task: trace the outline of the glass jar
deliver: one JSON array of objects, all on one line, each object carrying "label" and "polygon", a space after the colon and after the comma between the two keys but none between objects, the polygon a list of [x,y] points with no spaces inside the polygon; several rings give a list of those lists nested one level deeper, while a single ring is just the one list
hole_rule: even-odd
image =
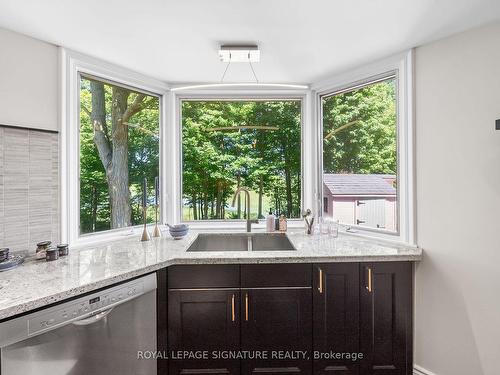
[{"label": "glass jar", "polygon": [[57,248],[59,252],[59,256],[67,256],[69,253],[69,249],[68,244],[59,244],[58,243]]},{"label": "glass jar", "polygon": [[46,261],[54,261],[58,259],[59,257],[59,251],[57,247],[49,247],[46,251]]},{"label": "glass jar", "polygon": [[36,258],[37,260],[46,259],[46,251],[50,246],[51,245],[51,241],[44,241],[37,243],[36,256]]}]

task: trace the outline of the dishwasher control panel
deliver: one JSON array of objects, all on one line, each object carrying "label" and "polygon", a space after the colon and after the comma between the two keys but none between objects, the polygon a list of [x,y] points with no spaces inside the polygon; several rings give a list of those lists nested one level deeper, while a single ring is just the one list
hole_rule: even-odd
[{"label": "dishwasher control panel", "polygon": [[132,298],[136,296],[144,293],[144,286],[143,281],[139,280],[135,282],[130,282],[125,285],[121,285],[77,299],[64,305],[65,306],[51,311],[44,314],[38,315],[28,320],[28,336],[34,335],[46,330],[62,325],[67,322],[85,318],[96,314]]}]

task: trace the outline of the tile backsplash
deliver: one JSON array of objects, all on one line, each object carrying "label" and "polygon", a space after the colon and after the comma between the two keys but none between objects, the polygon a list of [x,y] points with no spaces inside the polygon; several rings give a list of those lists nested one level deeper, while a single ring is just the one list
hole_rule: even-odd
[{"label": "tile backsplash", "polygon": [[58,241],[60,236],[59,231],[59,188],[58,153],[58,133],[20,128],[5,127],[0,125],[0,247],[8,247],[13,251],[27,251],[34,252],[37,242],[44,240]]}]

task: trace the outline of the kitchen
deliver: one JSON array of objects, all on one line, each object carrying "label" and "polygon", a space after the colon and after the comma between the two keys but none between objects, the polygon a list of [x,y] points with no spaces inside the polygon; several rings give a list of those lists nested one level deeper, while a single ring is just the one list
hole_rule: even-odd
[{"label": "kitchen", "polygon": [[500,207],[500,174],[496,162],[500,157],[498,89],[499,77],[500,5],[487,0],[473,1],[404,2],[388,1],[383,8],[365,0],[353,4],[292,2],[207,4],[194,2],[99,4],[93,1],[79,4],[0,1],[0,366],[0,374],[369,374],[496,374],[500,317],[495,285],[499,253],[495,215]]}]

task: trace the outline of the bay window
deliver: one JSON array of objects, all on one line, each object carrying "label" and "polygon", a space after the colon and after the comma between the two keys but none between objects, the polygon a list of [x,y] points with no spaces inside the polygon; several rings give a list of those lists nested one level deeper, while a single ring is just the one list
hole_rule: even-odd
[{"label": "bay window", "polygon": [[149,223],[154,220],[154,180],[159,175],[160,187],[160,223],[190,222],[193,228],[238,229],[245,218],[245,194],[232,205],[232,196],[238,187],[247,187],[250,192],[250,219],[262,219],[269,213],[286,215],[295,230],[302,229],[301,214],[310,208],[315,216],[336,220],[351,231],[414,244],[413,211],[413,161],[411,52],[338,76],[331,80],[311,85],[310,89],[251,89],[247,88],[170,90],[166,84],[119,67],[62,49],[63,66],[62,75],[63,92],[61,140],[61,224],[62,240],[72,244],[99,238],[133,234],[142,219],[141,196],[143,179],[147,180],[149,209],[146,216]]}]

